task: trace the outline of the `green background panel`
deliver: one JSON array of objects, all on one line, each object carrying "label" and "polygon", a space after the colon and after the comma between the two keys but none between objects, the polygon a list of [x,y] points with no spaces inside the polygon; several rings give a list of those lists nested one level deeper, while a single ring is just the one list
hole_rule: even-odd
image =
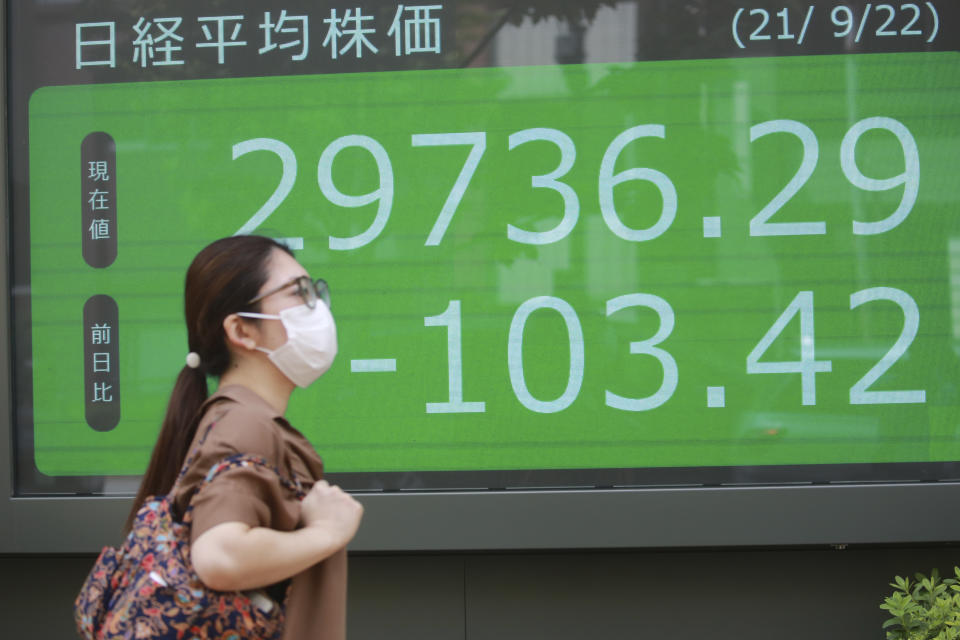
[{"label": "green background panel", "polygon": [[[232,145],[255,137],[281,140],[296,154],[296,179],[290,193],[256,232],[304,239],[299,261],[331,284],[341,350],[333,369],[311,388],[295,392],[288,416],[322,452],[331,471],[470,470],[900,462],[960,460],[958,377],[960,273],[958,202],[960,198],[960,67],[957,53],[915,53],[225,79],[42,88],[30,101],[31,260],[35,456],[39,470],[50,475],[137,474],[144,469],[176,374],[187,351],[182,319],[182,280],[189,261],[208,241],[234,233],[265,203],[280,182],[281,162],[273,152],[257,151],[232,160]],[[525,300],[550,295],[570,303],[583,330],[584,380],[575,400],[561,412],[539,414],[523,406],[511,386],[507,350],[511,321]],[[897,209],[904,187],[869,193],[850,184],[840,166],[840,141],[854,123],[873,115],[894,118],[908,128],[920,152],[919,196],[906,221],[882,235],[854,236],[851,221],[880,221]],[[600,211],[600,165],[615,136],[642,123],[664,125],[665,135],[630,142],[616,160],[615,172],[644,166],[666,174],[678,193],[677,217],[661,236],[641,243],[620,238],[609,229]],[[331,204],[318,187],[318,160],[329,143],[344,135],[368,135],[387,152],[394,189],[389,221],[376,239],[357,250],[331,251],[328,238],[361,234],[375,219],[377,203],[349,209]],[[122,418],[115,430],[97,433],[84,422],[82,307],[94,294],[109,294],[119,303]],[[80,142],[94,130],[110,133],[117,147],[118,258],[108,269],[92,269],[81,258]],[[746,357],[800,291],[813,291],[816,359],[832,361],[832,372],[816,374],[816,405],[801,406],[800,374],[747,374]],[[850,294],[879,285],[905,290],[919,307],[919,331],[906,352],[871,390],[925,390],[925,404],[850,405],[849,390],[900,336],[904,315],[893,302],[872,302],[850,310]],[[796,120],[815,132],[819,152],[813,173],[772,222],[825,221],[825,235],[750,237],[749,222],[795,175],[803,157],[800,139],[780,132],[750,142],[750,126],[770,120]],[[606,315],[607,300],[630,293],[652,293],[670,303],[676,327],[660,345],[678,363],[678,385],[667,402],[647,412],[622,411],[604,405],[605,390],[639,399],[659,389],[664,369],[654,357],[630,353],[630,343],[648,339],[659,329],[657,313],[642,307]],[[523,371],[531,395],[555,400],[565,389],[570,360],[566,326],[556,311],[536,310],[523,332]],[[561,158],[557,145],[539,140],[508,149],[509,135],[528,128],[557,128],[572,139],[577,157],[562,181],[576,191],[580,216],[569,236],[546,246],[509,241],[507,224],[530,230],[550,230],[563,218],[563,198],[553,190],[531,187],[531,177],[555,171]],[[469,146],[412,147],[411,134],[485,131],[486,149],[439,247],[424,243],[468,154]],[[426,414],[426,404],[448,400],[447,327],[424,326],[424,318],[443,314],[451,300],[461,301],[463,400],[486,402],[484,413]],[[901,145],[890,131],[864,133],[856,148],[856,163],[867,177],[889,178],[905,171]],[[659,218],[663,199],[650,181],[626,181],[613,189],[618,217],[630,228],[648,228]],[[371,153],[349,147],[333,163],[333,183],[345,194],[376,191],[381,181]],[[796,361],[800,352],[798,315],[764,354],[762,361]],[[396,358],[396,373],[350,373],[350,359]],[[707,386],[725,386],[726,407],[707,408]],[[704,238],[703,217],[720,216],[722,237]]]}]

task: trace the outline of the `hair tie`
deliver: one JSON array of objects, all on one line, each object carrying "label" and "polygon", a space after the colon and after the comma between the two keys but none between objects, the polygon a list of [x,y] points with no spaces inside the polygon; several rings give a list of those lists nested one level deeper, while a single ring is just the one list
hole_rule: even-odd
[{"label": "hair tie", "polygon": [[201,360],[200,355],[192,351],[187,354],[186,359],[186,365],[192,369],[196,369],[201,365]]}]

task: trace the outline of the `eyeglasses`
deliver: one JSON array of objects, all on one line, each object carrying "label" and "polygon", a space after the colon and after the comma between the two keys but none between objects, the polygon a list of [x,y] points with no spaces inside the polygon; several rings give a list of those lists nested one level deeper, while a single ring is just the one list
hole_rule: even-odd
[{"label": "eyeglasses", "polygon": [[315,308],[318,299],[322,300],[329,309],[331,305],[329,286],[324,279],[318,279],[313,281],[307,276],[300,276],[263,293],[249,300],[247,304],[253,304],[260,301],[266,297],[293,285],[297,287],[296,293],[302,298],[307,307],[311,309]]}]

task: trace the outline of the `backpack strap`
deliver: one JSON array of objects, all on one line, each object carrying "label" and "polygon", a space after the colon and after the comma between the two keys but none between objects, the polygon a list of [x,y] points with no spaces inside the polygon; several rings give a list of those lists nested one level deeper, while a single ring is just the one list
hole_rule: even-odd
[{"label": "backpack strap", "polygon": [[302,499],[307,494],[297,476],[289,478],[273,465],[269,464],[265,458],[253,454],[239,453],[228,457],[213,465],[197,489],[197,493],[223,473],[236,468],[253,467],[265,468],[275,474],[283,487],[289,490]]},{"label": "backpack strap", "polygon": [[176,479],[173,486],[178,486],[199,454],[200,450],[216,423],[214,419],[207,427],[198,442],[185,459]]},{"label": "backpack strap", "polygon": [[241,453],[230,456],[213,465],[199,485],[190,495],[189,503],[182,517],[177,519],[186,524],[192,522],[193,498],[205,487],[216,479],[220,475],[233,469],[241,468],[260,467],[267,469],[276,475],[281,485],[302,500],[307,495],[296,475],[292,480],[279,471],[275,466],[269,464],[263,457],[251,454],[245,454]]}]

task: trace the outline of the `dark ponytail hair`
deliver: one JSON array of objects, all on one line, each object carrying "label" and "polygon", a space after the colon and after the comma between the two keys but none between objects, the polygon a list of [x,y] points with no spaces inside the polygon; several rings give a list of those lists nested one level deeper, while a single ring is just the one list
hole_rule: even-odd
[{"label": "dark ponytail hair", "polygon": [[197,254],[187,270],[184,293],[184,303],[189,351],[199,354],[200,364],[195,369],[185,365],[177,377],[151,458],[125,526],[125,532],[129,532],[137,512],[148,496],[166,494],[171,490],[195,435],[199,421],[198,411],[208,396],[207,376],[220,377],[231,363],[223,329],[223,320],[230,314],[242,311],[255,311],[257,306],[248,304],[259,292],[268,278],[268,264],[273,251],[280,250],[292,255],[288,248],[270,238],[245,235],[223,238],[212,243]]}]

